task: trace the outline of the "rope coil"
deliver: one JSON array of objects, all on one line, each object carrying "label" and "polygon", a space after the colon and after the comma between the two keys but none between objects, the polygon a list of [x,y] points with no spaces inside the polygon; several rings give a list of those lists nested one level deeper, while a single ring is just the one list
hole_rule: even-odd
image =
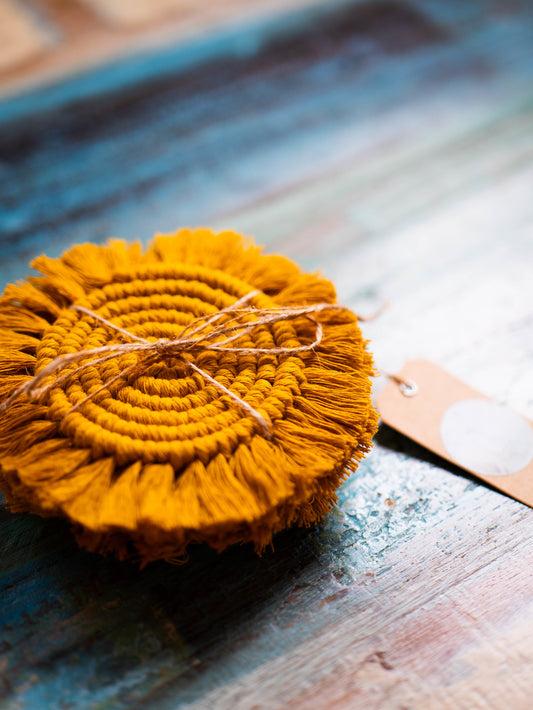
[{"label": "rope coil", "polygon": [[292,524],[309,525],[321,519],[336,501],[335,490],[370,447],[378,419],[370,400],[372,362],[352,312],[336,303],[331,282],[300,271],[294,263],[280,256],[263,256],[258,248],[232,232],[186,231],[157,237],[144,253],[138,246],[115,241],[106,246],[80,245],[56,260],[41,257],[32,264],[44,275],[7,288],[0,301],[0,484],[13,510],[64,516],[74,523],[78,541],[86,548],[146,562],[154,559],[181,560],[190,542],[205,542],[219,550],[237,542],[253,542],[259,552],[271,543],[273,533]]}]

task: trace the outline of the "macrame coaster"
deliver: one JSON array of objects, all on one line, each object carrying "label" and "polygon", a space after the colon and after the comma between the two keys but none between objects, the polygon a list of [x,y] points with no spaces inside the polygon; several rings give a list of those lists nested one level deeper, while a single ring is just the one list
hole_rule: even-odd
[{"label": "macrame coaster", "polygon": [[307,526],[321,519],[336,502],[335,490],[369,449],[378,421],[370,400],[371,355],[367,352],[354,313],[335,304],[335,292],[330,281],[303,272],[287,258],[262,255],[258,247],[234,233],[182,230],[175,234],[157,236],[144,254],[140,246],[112,240],[106,247],[87,244],[72,248],[59,259],[39,257],[31,265],[44,275],[7,287],[0,302],[0,465],[2,486],[12,510],[67,517],[72,523],[79,543],[91,550],[139,559],[144,564],[154,559],[181,560],[190,542],[205,542],[219,551],[234,543],[253,542],[259,553],[270,544],[274,533],[294,523]]}]

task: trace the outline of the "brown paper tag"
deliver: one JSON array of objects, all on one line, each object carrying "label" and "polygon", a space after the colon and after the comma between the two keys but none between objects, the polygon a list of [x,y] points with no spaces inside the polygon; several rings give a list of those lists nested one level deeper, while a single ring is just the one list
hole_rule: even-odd
[{"label": "brown paper tag", "polygon": [[494,402],[449,374],[433,363],[416,359],[405,364],[398,376],[402,381],[415,383],[411,390],[391,378],[376,399],[378,409],[384,422],[420,444],[520,501],[533,508],[533,422]]}]

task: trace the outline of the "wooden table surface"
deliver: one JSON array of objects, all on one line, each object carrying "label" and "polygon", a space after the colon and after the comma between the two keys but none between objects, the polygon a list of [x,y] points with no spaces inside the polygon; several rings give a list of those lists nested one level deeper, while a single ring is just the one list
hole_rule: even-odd
[{"label": "wooden table surface", "polygon": [[[118,237],[147,240],[154,232],[194,224],[239,230],[335,281],[340,301],[362,312],[390,299],[391,308],[363,328],[380,367],[395,371],[407,357],[431,358],[475,388],[531,418],[533,414],[533,5],[527,0],[435,0],[330,2],[262,3],[262,13],[228,13],[223,23],[197,23],[195,31],[115,56],[83,72],[77,68],[27,93],[15,93],[8,71],[0,113],[0,280],[4,283],[27,275],[29,259],[44,251],[53,257],[74,243]],[[533,700],[533,511],[444,462],[387,427],[380,428],[373,451],[341,489],[339,507],[313,530],[290,530],[277,536],[274,549],[259,560],[247,546],[219,554],[197,546],[186,565],[151,564],[145,570],[78,550],[64,522],[0,512],[0,707],[6,710],[97,709],[321,710],[531,709]],[[86,14],[102,3],[84,3]]]}]

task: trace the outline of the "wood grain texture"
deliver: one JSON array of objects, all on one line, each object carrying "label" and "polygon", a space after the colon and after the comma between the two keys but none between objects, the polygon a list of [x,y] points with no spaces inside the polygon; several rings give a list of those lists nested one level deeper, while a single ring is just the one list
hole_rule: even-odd
[{"label": "wood grain texture", "polygon": [[2,42],[2,55],[0,59],[0,95],[13,95],[46,82],[52,83],[67,77],[75,77],[89,67],[104,66],[136,53],[149,51],[171,45],[176,42],[198,44],[207,39],[216,45],[220,40],[220,33],[230,33],[244,22],[264,24],[281,18],[287,19],[287,10],[317,6],[317,0],[292,0],[288,9],[285,0],[218,0],[214,2],[187,0],[1,0],[0,5],[0,30]]},{"label": "wood grain texture", "polygon": [[[38,92],[0,104],[0,249],[3,281],[26,275],[28,258],[43,251],[55,256],[75,242],[120,237],[148,239],[153,232],[191,223],[234,228],[334,279],[342,302],[363,311],[390,298],[392,306],[377,320],[363,326],[380,366],[392,371],[410,356],[433,359],[480,391],[533,417],[533,165],[533,15],[529,2],[418,2],[328,3],[328,10],[299,13],[297,22],[241,31],[232,47],[223,37],[213,54],[181,45],[60,85],[50,93]],[[1,512],[0,708],[115,708],[255,710],[334,710],[530,709],[532,691],[533,575],[532,510],[484,485],[383,426],[371,454],[340,490],[339,508],[311,531],[290,530],[276,537],[275,549],[259,559],[245,546],[218,555],[198,546],[182,568],[156,563],[142,571],[77,550],[63,522]]]}]

